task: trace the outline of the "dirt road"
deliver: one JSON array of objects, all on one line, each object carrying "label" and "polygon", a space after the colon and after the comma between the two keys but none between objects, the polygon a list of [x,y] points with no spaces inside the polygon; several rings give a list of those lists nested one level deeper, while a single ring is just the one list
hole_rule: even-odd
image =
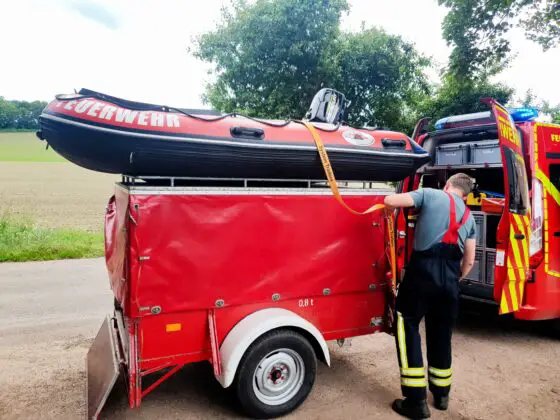
[{"label": "dirt road", "polygon": [[[112,302],[102,260],[76,260],[60,262],[0,264],[0,419],[71,419],[84,417],[84,358],[90,342]],[[525,324],[497,318],[486,310],[486,314],[465,314],[459,325],[454,341],[454,368],[455,382],[450,410],[444,416],[432,409],[432,418],[474,419],[560,419],[560,342],[547,333],[546,325],[534,323]],[[315,388],[307,402],[288,418],[295,419],[384,419],[399,418],[390,411],[389,404],[399,393],[397,366],[392,338],[386,335],[355,338],[350,348],[341,348],[331,345],[333,368],[320,366]],[[147,397],[140,410],[128,410],[124,396],[112,396],[104,413],[105,418],[174,419],[240,418],[232,408],[230,398],[213,379],[210,367],[205,364],[197,364],[186,368]]]}]

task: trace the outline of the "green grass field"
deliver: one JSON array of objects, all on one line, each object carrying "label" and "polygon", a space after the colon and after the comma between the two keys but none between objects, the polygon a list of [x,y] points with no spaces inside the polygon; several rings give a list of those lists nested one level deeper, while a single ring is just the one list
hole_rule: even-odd
[{"label": "green grass field", "polygon": [[62,259],[99,257],[103,255],[104,249],[103,234],[83,231],[60,229],[54,229],[37,227],[30,221],[14,219],[4,215],[0,217],[0,262],[11,262],[40,261]]},{"label": "green grass field", "polygon": [[34,132],[0,132],[0,161],[21,162],[65,162],[65,159],[51,149],[46,150],[46,142],[38,140]]},{"label": "green grass field", "polygon": [[114,177],[86,170],[68,162],[51,149],[45,150],[46,143],[39,140],[33,132],[0,132],[0,262],[19,261],[31,261],[78,258],[100,257],[104,254],[103,235],[103,225],[104,207],[113,190]]}]

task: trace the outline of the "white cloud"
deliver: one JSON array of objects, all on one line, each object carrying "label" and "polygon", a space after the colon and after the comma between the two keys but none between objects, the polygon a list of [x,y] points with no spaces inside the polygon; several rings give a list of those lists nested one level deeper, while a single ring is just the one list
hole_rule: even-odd
[{"label": "white cloud", "polygon": [[84,17],[92,20],[110,29],[117,29],[119,26],[119,19],[111,11],[108,7],[90,0],[75,0],[72,5],[73,9],[79,12]]},{"label": "white cloud", "polygon": [[[144,0],[20,0],[0,3],[0,31],[2,63],[0,67],[0,95],[12,99],[50,99],[56,94],[84,87],[133,100],[189,107],[199,107],[209,66],[188,55],[187,49],[193,36],[214,27],[220,16],[220,8],[228,0],[187,1],[183,0],[150,1]],[[368,26],[381,26],[391,33],[397,33],[416,44],[418,49],[444,65],[450,50],[441,37],[441,22],[446,10],[438,6],[435,0],[351,0],[352,6],[350,16],[344,18],[343,27],[348,30],[358,30],[362,21]],[[519,54],[511,67],[498,77],[517,89],[520,95],[530,87],[537,95],[552,102],[560,102],[560,88],[555,71],[560,64],[560,49],[543,53],[538,46],[524,39],[518,31],[511,35],[514,51]]]}]

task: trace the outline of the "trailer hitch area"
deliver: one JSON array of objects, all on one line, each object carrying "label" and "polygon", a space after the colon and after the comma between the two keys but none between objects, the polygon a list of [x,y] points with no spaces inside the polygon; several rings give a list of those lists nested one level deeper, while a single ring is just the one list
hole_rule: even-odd
[{"label": "trailer hitch area", "polygon": [[118,329],[115,324],[117,320],[108,314],[88,351],[86,364],[87,386],[86,390],[87,398],[88,419],[97,419],[121,372],[121,363],[122,359],[118,339]]}]

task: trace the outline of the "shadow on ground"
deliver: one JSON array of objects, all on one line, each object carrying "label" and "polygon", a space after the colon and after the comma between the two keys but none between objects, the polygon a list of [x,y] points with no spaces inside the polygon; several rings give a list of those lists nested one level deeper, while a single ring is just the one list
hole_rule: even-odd
[{"label": "shadow on ground", "polygon": [[456,331],[472,337],[487,339],[497,335],[501,336],[510,334],[518,337],[537,337],[547,339],[560,339],[560,332],[559,323],[555,321],[524,321],[515,319],[512,315],[499,315],[497,306],[468,300],[462,300],[460,306],[460,312],[456,327]]}]

